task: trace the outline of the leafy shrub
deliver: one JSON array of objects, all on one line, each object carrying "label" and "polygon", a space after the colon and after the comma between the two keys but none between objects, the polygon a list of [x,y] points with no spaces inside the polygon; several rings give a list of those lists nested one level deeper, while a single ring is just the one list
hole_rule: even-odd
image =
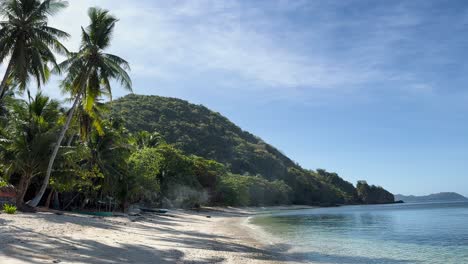
[{"label": "leafy shrub", "polygon": [[273,181],[269,181],[261,177],[253,176],[235,175],[230,175],[222,176],[218,187],[217,196],[218,202],[226,205],[243,206],[251,206],[272,205],[289,204],[291,201],[291,195],[292,191],[291,188],[282,181],[278,180]]},{"label": "leafy shrub", "polygon": [[[8,185],[7,181],[0,176],[0,188],[8,186]],[[0,171],[2,171],[6,168],[3,168],[3,165],[0,164]]]},{"label": "leafy shrub", "polygon": [[245,206],[249,205],[250,201],[247,179],[248,176],[235,175],[227,175],[222,177],[218,185],[216,202],[224,205],[241,206]]},{"label": "leafy shrub", "polygon": [[129,159],[129,174],[127,180],[128,189],[131,197],[130,198],[131,202],[141,202],[154,203],[158,198],[161,190],[160,183],[160,170],[162,157],[156,148],[144,148],[133,153]]},{"label": "leafy shrub", "polygon": [[15,214],[17,210],[16,206],[11,205],[7,204],[6,203],[3,207],[3,211],[8,214]]}]

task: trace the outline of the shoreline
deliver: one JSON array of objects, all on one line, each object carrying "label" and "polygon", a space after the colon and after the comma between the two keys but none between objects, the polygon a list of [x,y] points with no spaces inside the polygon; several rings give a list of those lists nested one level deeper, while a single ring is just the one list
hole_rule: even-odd
[{"label": "shoreline", "polygon": [[245,208],[208,208],[199,212],[182,210],[174,210],[165,215],[147,213],[137,217],[116,217],[106,218],[68,213],[58,214],[46,212],[12,215],[0,214],[0,263],[18,264],[29,263],[87,263],[98,264],[121,263],[304,263],[299,254],[290,254],[288,245],[267,241],[261,238],[260,231],[247,221],[254,216],[282,210],[293,210],[310,209],[315,207],[284,206],[283,207]]}]

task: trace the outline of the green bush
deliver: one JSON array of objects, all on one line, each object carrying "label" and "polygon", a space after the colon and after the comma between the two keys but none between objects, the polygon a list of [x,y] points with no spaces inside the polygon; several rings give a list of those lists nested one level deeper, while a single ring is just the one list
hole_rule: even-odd
[{"label": "green bush", "polygon": [[17,210],[16,206],[11,205],[7,204],[6,203],[3,207],[3,211],[8,214],[15,214]]},{"label": "green bush", "polygon": [[0,176],[0,188],[4,187],[8,185],[6,181],[4,181]]},{"label": "green bush", "polygon": [[273,181],[269,181],[261,177],[254,176],[236,175],[230,175],[222,176],[218,187],[217,196],[217,202],[224,205],[243,206],[260,206],[273,205],[290,204],[292,191],[290,187],[286,185],[283,181],[277,180]]}]

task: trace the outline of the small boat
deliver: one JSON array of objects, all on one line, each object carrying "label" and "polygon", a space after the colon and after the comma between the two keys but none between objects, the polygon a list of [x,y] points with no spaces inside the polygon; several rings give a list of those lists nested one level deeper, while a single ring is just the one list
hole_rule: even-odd
[{"label": "small boat", "polygon": [[158,209],[144,208],[140,208],[141,211],[144,212],[159,213],[164,214],[168,212],[170,210],[164,209]]}]

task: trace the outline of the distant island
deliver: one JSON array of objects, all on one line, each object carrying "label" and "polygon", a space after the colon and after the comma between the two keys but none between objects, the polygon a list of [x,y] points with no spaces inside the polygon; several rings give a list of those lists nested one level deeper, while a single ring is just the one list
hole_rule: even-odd
[{"label": "distant island", "polygon": [[411,195],[407,196],[399,194],[395,195],[395,200],[400,200],[406,202],[426,202],[447,201],[468,201],[468,198],[463,196],[460,194],[453,192],[442,192],[440,193],[432,194],[424,196],[417,196]]}]

